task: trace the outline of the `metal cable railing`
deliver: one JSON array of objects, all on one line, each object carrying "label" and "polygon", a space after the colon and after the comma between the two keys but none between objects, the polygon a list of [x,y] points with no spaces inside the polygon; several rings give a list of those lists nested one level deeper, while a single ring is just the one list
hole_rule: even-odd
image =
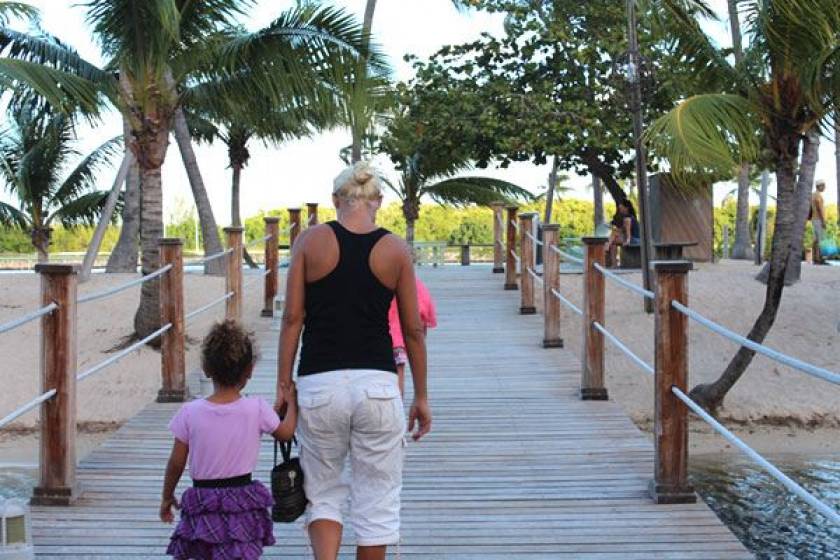
[{"label": "metal cable railing", "polygon": [[26,413],[53,397],[56,393],[56,389],[51,389],[18,408],[7,415],[0,420],[0,428],[1,428]]},{"label": "metal cable railing", "polygon": [[628,281],[622,278],[616,274],[610,271],[598,263],[593,263],[593,267],[600,272],[607,278],[609,278],[624,287],[638,294],[644,298],[655,299],[655,295],[653,291],[647,290]]},{"label": "metal cable railing", "polygon": [[637,355],[618,338],[606,329],[603,325],[596,321],[592,322],[593,327],[600,332],[609,340],[630,359],[640,367],[645,372],[652,375],[654,374],[654,368]]},{"label": "metal cable railing", "polygon": [[132,352],[136,350],[167,331],[173,326],[170,322],[165,325],[107,359],[77,375],[76,380],[80,381],[100,371],[117,362]]},{"label": "metal cable railing", "polygon": [[564,304],[570,309],[577,314],[581,316],[583,315],[583,311],[577,306],[561,294],[556,290],[552,288],[551,292],[560,302]]},{"label": "metal cable railing", "polygon": [[672,301],[672,306],[678,311],[712,331],[740,345],[807,374],[835,384],[840,384],[840,375],[829,370],[804,362],[744,337],[718,324],[686,306],[676,301]]},{"label": "metal cable railing", "polygon": [[583,265],[584,261],[583,259],[570,254],[561,250],[556,246],[552,244],[551,249],[562,258],[569,261],[579,264]]},{"label": "metal cable railing", "polygon": [[818,499],[786,475],[745,443],[710,415],[701,407],[676,386],[671,386],[672,393],[690,409],[733,445],[757,463],[767,472],[791,492],[814,508],[834,523],[840,526],[840,514],[832,507]]},{"label": "metal cable railing", "polygon": [[234,296],[234,292],[229,292],[224,295],[216,299],[205,305],[200,307],[185,315],[185,322],[188,321],[194,317],[229,299]]},{"label": "metal cable railing", "polygon": [[59,307],[55,302],[53,302],[45,306],[20,317],[7,322],[0,325],[0,334],[10,331],[29,322],[51,313]]},{"label": "metal cable railing", "polygon": [[77,298],[77,303],[83,303],[103,298],[120,292],[131,287],[147,282],[160,276],[172,269],[172,264],[168,264],[149,274],[114,287],[82,296]]}]

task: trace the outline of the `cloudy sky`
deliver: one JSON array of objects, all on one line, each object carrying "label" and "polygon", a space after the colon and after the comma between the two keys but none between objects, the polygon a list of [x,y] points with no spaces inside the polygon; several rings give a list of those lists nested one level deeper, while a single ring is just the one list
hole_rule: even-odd
[{"label": "cloudy sky", "polygon": [[[328,203],[332,180],[344,166],[338,156],[339,150],[350,143],[349,132],[337,129],[309,139],[292,142],[276,147],[251,142],[252,159],[243,174],[242,211],[245,217],[259,210],[297,205],[306,202]],[[453,8],[450,0],[379,0],[373,27],[375,37],[389,57],[395,70],[395,79],[410,79],[411,69],[401,60],[404,54],[410,53],[423,57],[430,55],[443,45],[461,43],[476,39],[481,32],[501,33],[502,17],[474,12],[460,13]],[[29,0],[41,9],[44,27],[78,49],[84,57],[99,62],[98,51],[84,18],[85,11],[79,0]],[[230,203],[229,198],[230,170],[226,168],[227,154],[223,145],[199,147],[197,151],[202,173],[219,223],[228,223]],[[173,141],[164,168],[166,216],[175,209],[192,203],[188,183]],[[479,173],[503,178],[533,190],[546,183],[548,168],[516,163],[506,170],[483,170]],[[122,132],[120,120],[113,114],[94,129],[86,128],[80,132],[83,145],[87,150]],[[280,11],[294,5],[293,0],[261,0],[250,14],[249,28],[270,22]],[[828,200],[836,199],[833,144],[825,140],[821,150],[817,176],[825,178],[828,184]],[[717,8],[725,21],[705,26],[722,42],[728,42],[725,0],[714,0],[710,3]],[[572,176],[568,184],[574,189],[568,196],[589,197],[589,178]],[[365,0],[337,0],[333,3],[362,17]],[[717,200],[734,187],[720,184],[715,190]],[[384,158],[376,161],[385,174],[395,175]],[[112,175],[103,173],[102,188],[110,188]]]}]

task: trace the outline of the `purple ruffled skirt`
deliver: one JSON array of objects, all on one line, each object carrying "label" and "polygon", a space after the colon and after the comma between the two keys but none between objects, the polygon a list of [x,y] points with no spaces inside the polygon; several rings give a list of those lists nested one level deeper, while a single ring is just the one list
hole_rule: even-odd
[{"label": "purple ruffled skirt", "polygon": [[168,546],[167,553],[179,560],[224,560],[233,559],[256,560],[261,557],[263,547],[274,545],[273,526],[269,510],[273,502],[270,491],[260,482],[254,481],[245,486],[217,488],[189,488],[182,494],[180,520]]}]

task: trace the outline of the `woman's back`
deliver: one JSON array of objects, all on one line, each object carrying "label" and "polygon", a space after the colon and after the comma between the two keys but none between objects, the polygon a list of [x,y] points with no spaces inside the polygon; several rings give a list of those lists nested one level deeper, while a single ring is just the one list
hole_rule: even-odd
[{"label": "woman's back", "polygon": [[393,288],[383,284],[381,271],[377,270],[375,250],[390,232],[381,228],[365,233],[354,233],[335,221],[321,226],[304,247],[307,269],[304,304],[305,310],[304,328],[298,374],[303,375],[349,369],[367,369],[396,372],[388,326],[388,310],[394,294]]}]

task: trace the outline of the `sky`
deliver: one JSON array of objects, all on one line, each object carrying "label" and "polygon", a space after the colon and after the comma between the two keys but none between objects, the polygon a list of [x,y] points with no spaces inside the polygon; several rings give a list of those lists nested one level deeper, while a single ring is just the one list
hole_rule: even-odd
[{"label": "sky", "polygon": [[[301,205],[307,202],[329,203],[332,180],[345,166],[338,156],[340,149],[350,144],[349,131],[333,130],[307,139],[289,142],[278,146],[265,146],[253,140],[250,145],[251,159],[243,173],[241,206],[243,217],[265,210]],[[390,59],[396,80],[410,79],[412,70],[402,57],[409,52],[423,59],[445,45],[468,42],[478,38],[482,32],[502,34],[503,16],[477,12],[458,12],[449,0],[379,0],[373,23],[373,36]],[[99,63],[98,49],[84,20],[85,10],[81,0],[28,0],[41,10],[43,27],[76,48],[83,57]],[[227,224],[230,218],[230,173],[225,146],[220,143],[212,146],[200,145],[196,150],[199,164],[218,224]],[[192,197],[177,147],[172,139],[163,170],[164,190],[164,215],[168,222],[176,212],[191,211]],[[471,174],[502,178],[536,192],[547,183],[548,167],[515,162],[507,169],[477,170]],[[107,116],[95,128],[84,126],[79,131],[81,150],[88,150],[121,133],[121,122],[117,114]],[[249,15],[248,26],[252,28],[267,24],[283,10],[295,5],[293,0],[259,0]],[[832,203],[836,198],[836,176],[834,170],[834,144],[824,139],[816,176],[827,180],[826,199]],[[721,16],[722,22],[703,25],[722,45],[729,42],[726,0],[711,0],[711,4]],[[565,197],[591,198],[590,178],[571,175],[565,186],[573,188]],[[333,4],[344,8],[362,18],[365,0],[333,0]],[[381,172],[395,180],[397,176],[387,159],[380,156],[374,161]],[[715,186],[716,204],[735,187],[732,183]],[[110,189],[115,170],[102,173],[101,189]]]}]

